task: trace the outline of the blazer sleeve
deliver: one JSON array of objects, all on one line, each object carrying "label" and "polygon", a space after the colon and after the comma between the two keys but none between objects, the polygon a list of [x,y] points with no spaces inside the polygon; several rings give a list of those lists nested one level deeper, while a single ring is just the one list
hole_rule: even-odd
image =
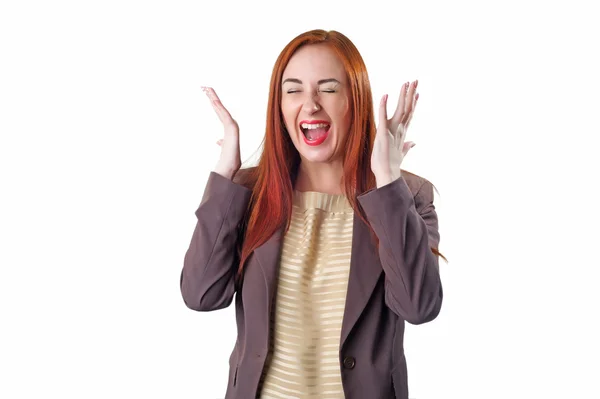
[{"label": "blazer sleeve", "polygon": [[187,307],[199,311],[210,311],[225,308],[231,304],[235,290],[235,277],[237,272],[239,257],[237,253],[240,225],[244,217],[251,195],[251,190],[244,186],[222,176],[211,171],[201,203],[195,213],[197,221],[189,247],[186,252],[180,279],[180,288],[183,299]]},{"label": "blazer sleeve", "polygon": [[402,176],[391,183],[359,195],[358,199],[379,240],[379,256],[385,276],[385,304],[396,314],[412,324],[422,324],[435,319],[439,313],[442,305],[443,293],[439,270],[439,258],[431,251],[430,247],[438,247],[439,241],[438,220],[433,201],[433,185],[426,179],[414,196]]}]

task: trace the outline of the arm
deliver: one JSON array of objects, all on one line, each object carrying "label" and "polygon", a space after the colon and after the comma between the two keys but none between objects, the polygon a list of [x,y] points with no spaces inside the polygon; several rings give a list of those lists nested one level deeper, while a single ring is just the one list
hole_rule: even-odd
[{"label": "arm", "polygon": [[196,211],[197,223],[188,249],[185,255],[183,268],[180,279],[180,288],[184,302],[189,308],[199,311],[210,311],[227,307],[231,304],[235,290],[235,280],[239,259],[237,252],[237,245],[239,237],[239,226],[243,218],[251,196],[251,190],[237,183],[238,179],[231,180],[211,171],[200,206]]},{"label": "arm", "polygon": [[379,254],[385,276],[385,304],[396,314],[412,324],[422,324],[436,318],[441,308],[443,294],[439,270],[438,258],[429,247],[437,247],[439,242],[438,221],[433,201],[433,185],[425,180],[414,197],[404,179],[401,177],[388,184],[363,194],[358,198],[379,240]]}]

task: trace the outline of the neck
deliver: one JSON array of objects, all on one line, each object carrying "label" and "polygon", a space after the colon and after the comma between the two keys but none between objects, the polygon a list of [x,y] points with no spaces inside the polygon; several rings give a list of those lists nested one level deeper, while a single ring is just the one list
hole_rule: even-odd
[{"label": "neck", "polygon": [[344,194],[343,175],[343,167],[341,161],[337,161],[332,163],[314,163],[302,161],[300,162],[297,178],[295,184],[295,189],[302,192],[309,191],[313,191],[331,194]]}]

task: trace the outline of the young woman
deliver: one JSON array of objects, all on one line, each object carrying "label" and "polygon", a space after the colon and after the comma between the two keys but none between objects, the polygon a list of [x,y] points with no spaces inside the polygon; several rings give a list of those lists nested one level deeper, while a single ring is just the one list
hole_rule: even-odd
[{"label": "young woman", "polygon": [[257,166],[241,169],[238,126],[212,88],[204,89],[224,127],[220,160],[210,175],[201,203],[196,212],[197,222],[181,273],[181,290],[186,306],[197,311],[210,311],[228,307],[235,297],[238,337],[231,355],[226,399],[271,398],[351,399],[408,398],[407,370],[403,347],[404,323],[420,324],[433,320],[439,313],[443,297],[438,258],[438,221],[433,201],[433,185],[427,180],[400,168],[403,160],[414,143],[405,141],[406,131],[418,100],[417,81],[404,84],[396,110],[389,120],[386,113],[387,94],[380,101],[378,127],[375,121],[371,91],[365,65],[355,45],[344,35],[335,31],[314,30],[299,35],[284,48],[275,64],[271,78],[264,149]]}]

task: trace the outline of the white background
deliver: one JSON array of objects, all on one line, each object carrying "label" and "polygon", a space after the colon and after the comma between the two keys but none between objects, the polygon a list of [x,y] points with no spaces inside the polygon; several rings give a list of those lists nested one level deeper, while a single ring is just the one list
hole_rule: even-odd
[{"label": "white background", "polygon": [[445,296],[441,315],[433,322],[419,326],[407,325],[406,344],[411,399],[599,398],[598,289],[598,191],[599,77],[597,16],[585,2],[368,1],[352,4],[345,1],[260,2],[140,1],[1,1],[0,5],[0,310],[0,398],[224,398],[228,360],[236,335],[233,307],[208,314],[187,310],[179,293],[179,276],[208,174],[217,161],[222,128],[200,86],[212,85],[241,126],[243,161],[252,158],[263,136],[270,74],[279,51],[297,34],[314,28],[335,29],[347,35],[361,51],[369,71],[376,102],[388,92],[392,109],[403,81],[419,79],[420,100],[407,139],[416,142],[403,167],[432,181],[440,192],[436,199],[441,235],[440,249],[451,261],[441,265]]}]

